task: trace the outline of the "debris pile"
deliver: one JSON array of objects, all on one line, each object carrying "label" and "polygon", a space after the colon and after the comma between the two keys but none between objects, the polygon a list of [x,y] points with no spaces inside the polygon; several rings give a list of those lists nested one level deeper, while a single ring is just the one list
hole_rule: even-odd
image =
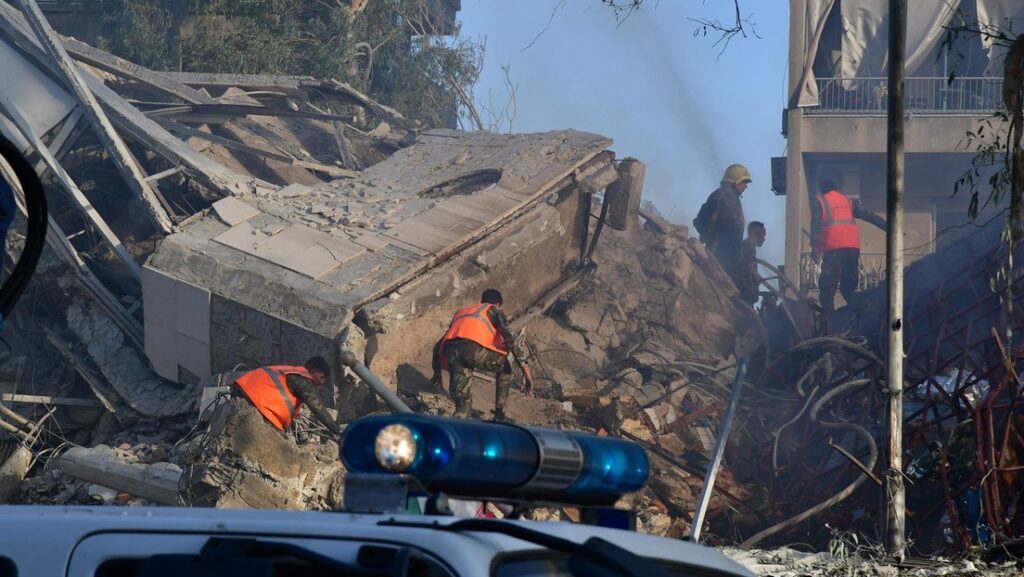
[{"label": "debris pile", "polygon": [[[813,308],[780,273],[773,305],[757,315],[740,300],[731,279],[688,231],[646,211],[642,228],[636,215],[643,179],[642,162],[615,159],[607,137],[568,130],[523,136],[424,129],[337,81],[299,77],[187,74],[149,71],[71,39],[62,39],[99,104],[79,101],[18,11],[0,2],[0,41],[26,73],[0,131],[37,155],[53,210],[46,250],[24,303],[7,322],[9,350],[0,351],[0,427],[5,431],[0,496],[22,503],[168,504],[315,509],[340,507],[344,475],[334,442],[303,421],[294,439],[277,433],[245,402],[222,395],[236,371],[321,354],[336,366],[334,392],[325,400],[340,424],[381,409],[375,398],[337,363],[345,349],[379,373],[415,411],[446,415],[454,411],[448,392],[429,382],[431,348],[456,310],[493,285],[504,290],[515,328],[526,332],[536,385],[533,397],[513,391],[505,414],[514,422],[630,438],[649,450],[653,471],[648,487],[620,504],[637,512],[642,531],[675,537],[686,536],[740,358],[751,359],[708,512],[710,541],[752,544],[795,537],[821,545],[830,538],[823,520],[841,527],[874,526],[883,466],[878,450],[885,393],[878,329],[882,299],[870,295],[842,321],[859,337],[813,336]],[[1018,375],[1005,364],[1024,350],[994,332],[1000,309],[990,288],[1000,263],[997,225],[908,269],[908,300],[907,473],[918,483],[910,499],[918,544],[931,553],[1019,535],[1022,446]],[[835,559],[794,555],[773,560],[753,552],[752,561],[784,571],[823,567]],[[493,381],[476,376],[473,403],[486,419],[493,404]],[[141,178],[125,180],[111,142],[122,138]],[[531,511],[535,518],[575,518],[573,509]],[[83,110],[110,117],[114,128],[91,127]],[[604,207],[596,219],[591,205],[604,189]],[[22,240],[15,230],[8,241],[14,254]]]},{"label": "debris pile", "polygon": [[299,447],[294,440],[283,435],[267,425],[263,417],[245,399],[235,398],[213,409],[206,429],[183,444],[179,460],[186,470],[182,485],[182,498],[189,505],[230,508],[339,510],[342,503],[343,468],[338,458],[337,444],[333,442],[310,442]]},{"label": "debris pile", "polygon": [[[642,530],[677,537],[687,533],[728,388],[734,375],[737,327],[743,327],[744,311],[733,300],[738,293],[724,271],[697,240],[689,238],[687,228],[660,222],[657,226],[633,227],[626,232],[605,231],[590,263],[556,297],[540,300],[539,309],[530,309],[512,323],[522,328],[530,348],[536,395],[528,397],[513,389],[506,411],[508,418],[517,423],[585,431],[628,438],[648,448],[652,459],[652,478],[645,490],[619,503],[638,512]],[[716,484],[719,490],[711,502],[712,518],[729,509],[737,510],[731,523],[748,525],[759,523],[749,503],[756,490],[751,485],[738,482],[728,466]],[[454,407],[443,390],[419,390],[412,394],[414,409],[433,414],[451,415]],[[474,383],[474,406],[486,416],[493,405],[493,382],[478,374]],[[541,517],[567,515],[564,511],[540,511],[531,514]],[[422,369],[430,354],[424,350],[419,357]],[[399,392],[405,392],[407,384],[399,381]]]},{"label": "debris pile", "polygon": [[812,553],[784,547],[773,550],[722,548],[721,552],[729,558],[743,565],[757,575],[780,577],[814,577],[836,575],[894,577],[972,576],[1005,577],[1019,575],[1024,568],[1024,563],[1018,560],[1005,560],[989,562],[978,559],[952,559],[940,558],[925,560],[909,560],[903,563],[896,563],[886,558],[882,547],[864,545],[849,548],[833,543],[832,552]]}]

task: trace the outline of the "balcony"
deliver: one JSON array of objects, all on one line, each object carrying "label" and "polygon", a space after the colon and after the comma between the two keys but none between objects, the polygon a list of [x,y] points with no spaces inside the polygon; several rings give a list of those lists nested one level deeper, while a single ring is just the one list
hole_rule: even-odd
[{"label": "balcony", "polygon": [[[969,77],[957,78],[952,81],[946,78],[934,77],[930,78],[905,78],[905,105],[907,113],[963,115],[988,115],[1002,109],[1002,79],[990,77]],[[819,106],[804,108],[804,114],[885,115],[887,108],[887,78],[832,78],[816,79],[819,95]]]},{"label": "balcony", "polygon": [[[860,253],[860,270],[858,286],[858,292],[879,286],[884,283],[886,276],[886,264],[885,253]],[[818,289],[818,281],[820,274],[820,263],[815,263],[810,252],[803,252],[800,257],[800,287],[804,289]]]}]

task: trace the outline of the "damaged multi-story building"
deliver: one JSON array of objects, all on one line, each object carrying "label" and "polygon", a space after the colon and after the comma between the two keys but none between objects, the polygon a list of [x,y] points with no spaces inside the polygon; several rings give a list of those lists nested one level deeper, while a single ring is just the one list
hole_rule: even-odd
[{"label": "damaged multi-story building", "polygon": [[[817,273],[811,258],[810,229],[818,178],[824,171],[837,171],[844,179],[843,193],[860,200],[867,210],[885,216],[885,184],[888,4],[872,0],[796,1],[790,4],[788,104],[783,117],[783,132],[787,138],[787,156],[773,160],[773,190],[786,198],[787,229],[785,271],[804,288],[816,289]],[[954,243],[967,219],[970,196],[969,183],[955,184],[970,170],[979,145],[1003,126],[1003,121],[992,116],[1003,107],[1002,63],[1007,48],[989,35],[969,32],[965,22],[1011,31],[1019,29],[1024,17],[1020,4],[1011,0],[933,1],[914,3],[907,16],[907,50],[905,66],[906,153],[905,248],[907,263]],[[862,227],[861,285],[875,286],[885,277],[885,233],[872,227]],[[984,139],[969,138],[981,128]],[[984,189],[985,173],[975,181]]]}]

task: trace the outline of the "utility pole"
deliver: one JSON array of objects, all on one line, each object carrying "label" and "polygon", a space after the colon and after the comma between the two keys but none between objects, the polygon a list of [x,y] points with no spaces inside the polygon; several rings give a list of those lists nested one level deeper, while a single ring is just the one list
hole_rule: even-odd
[{"label": "utility pole", "polygon": [[900,561],[904,558],[905,495],[902,472],[903,364],[903,246],[904,142],[904,74],[907,0],[889,0],[889,39],[887,181],[887,215],[888,225],[886,241],[887,251],[888,350],[886,372],[886,382],[888,389],[888,414],[887,427],[889,466],[886,472],[885,496],[887,545],[889,554]]}]

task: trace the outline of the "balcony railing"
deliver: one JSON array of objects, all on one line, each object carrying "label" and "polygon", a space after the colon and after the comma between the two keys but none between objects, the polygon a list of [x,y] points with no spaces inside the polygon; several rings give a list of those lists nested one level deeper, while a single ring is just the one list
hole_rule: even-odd
[{"label": "balcony railing", "polygon": [[[1002,109],[1002,79],[989,77],[966,77],[953,79],[937,78],[905,78],[904,90],[906,112],[941,114],[989,114]],[[820,100],[819,106],[805,108],[806,114],[833,114],[878,115],[885,114],[887,107],[887,78],[818,78],[817,83]]]},{"label": "balcony railing", "polygon": [[[861,253],[859,264],[858,292],[881,285],[885,281],[886,266],[885,253]],[[800,277],[801,287],[807,289],[818,289],[818,281],[820,274],[820,263],[815,263],[810,253],[801,253],[800,264]]]}]

